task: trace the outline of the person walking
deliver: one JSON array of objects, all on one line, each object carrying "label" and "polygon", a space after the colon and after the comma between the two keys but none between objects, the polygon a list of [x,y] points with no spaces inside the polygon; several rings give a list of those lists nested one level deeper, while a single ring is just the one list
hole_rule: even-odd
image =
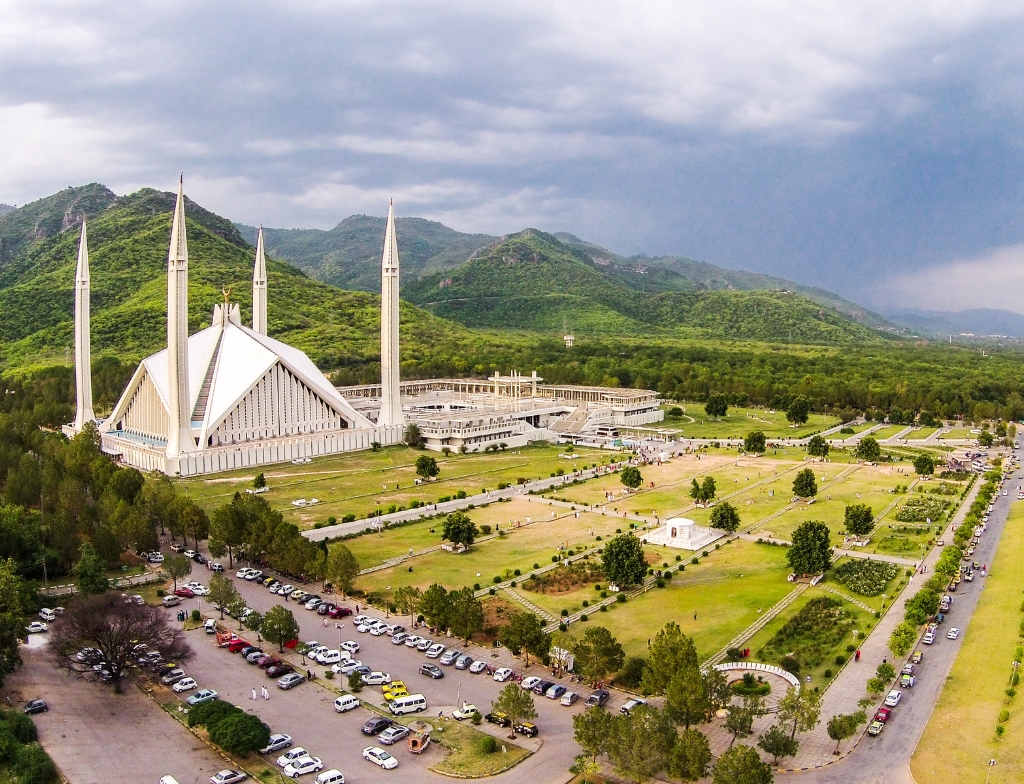
[{"label": "person walking", "polygon": [[269,691],[267,687],[263,685],[262,689],[263,695],[264,700],[269,700]]},{"label": "person walking", "polygon": [[257,699],[256,690],[254,687],[252,690],[252,700],[256,701],[255,700]]}]

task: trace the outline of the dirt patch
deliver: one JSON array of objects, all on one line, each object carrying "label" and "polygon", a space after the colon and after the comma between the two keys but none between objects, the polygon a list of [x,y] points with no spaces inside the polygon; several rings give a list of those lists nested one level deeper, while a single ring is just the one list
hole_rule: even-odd
[{"label": "dirt patch", "polygon": [[586,561],[580,561],[567,566],[559,566],[552,570],[523,582],[522,587],[527,590],[550,595],[559,595],[573,592],[586,585],[593,583],[599,583],[604,581],[604,576],[600,565]]},{"label": "dirt patch", "polygon": [[500,628],[508,623],[508,616],[515,612],[520,612],[524,609],[518,604],[500,597],[493,597],[483,601],[484,618],[483,629],[472,636],[472,640],[478,644],[487,645],[497,639]]}]

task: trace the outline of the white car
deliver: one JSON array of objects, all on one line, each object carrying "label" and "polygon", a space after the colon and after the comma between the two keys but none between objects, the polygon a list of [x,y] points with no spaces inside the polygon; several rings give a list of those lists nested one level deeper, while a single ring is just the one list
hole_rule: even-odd
[{"label": "white car", "polygon": [[186,677],[176,682],[172,687],[172,690],[176,693],[181,693],[185,691],[197,688],[197,683],[192,677]]},{"label": "white car", "polygon": [[235,784],[244,780],[248,777],[246,773],[229,769],[225,769],[214,775],[210,780],[211,784]]},{"label": "white car", "polygon": [[235,572],[235,577],[241,579],[245,579],[250,570],[248,567],[242,567]]},{"label": "white car", "polygon": [[46,632],[48,628],[46,624],[38,621],[34,621],[29,623],[25,630],[30,634]]},{"label": "white car", "polygon": [[183,555],[188,558],[191,559],[195,557],[197,553],[193,550],[189,549],[183,552]]},{"label": "white car", "polygon": [[376,764],[382,768],[388,770],[398,767],[398,760],[387,751],[379,747],[368,747],[363,750],[362,754],[365,759]]},{"label": "white car", "polygon": [[350,660],[350,661],[333,666],[332,670],[338,667],[337,672],[338,674],[349,675],[354,672],[359,668],[363,666],[362,662],[358,660]]},{"label": "white car", "polygon": [[339,646],[341,649],[353,654],[358,652],[360,650],[360,646],[357,642],[349,640],[344,642]]},{"label": "white car", "polygon": [[445,650],[445,645],[438,643],[429,647],[425,655],[429,658],[436,658],[440,657]]},{"label": "white car", "polygon": [[560,704],[564,706],[570,706],[574,704],[577,700],[579,696],[576,692],[570,691],[566,691],[562,696],[560,700]]},{"label": "white car", "polygon": [[368,622],[356,626],[356,631],[360,633],[369,633],[376,626]]},{"label": "white car", "polygon": [[423,641],[423,637],[416,635],[411,635],[405,640],[404,645],[407,647],[416,648],[419,643]]},{"label": "white car", "polygon": [[541,677],[533,676],[529,676],[531,677],[524,678],[520,685],[524,690],[531,691],[538,684],[543,680]]},{"label": "white car", "polygon": [[467,718],[471,718],[475,713],[479,713],[479,711],[475,705],[463,702],[462,707],[454,710],[452,714],[455,719],[460,721]]},{"label": "white car", "polygon": [[357,626],[369,621],[375,620],[371,616],[365,615],[356,615],[352,620],[353,624]]},{"label": "white car", "polygon": [[508,668],[500,668],[493,673],[493,679],[498,682],[504,682],[508,680],[513,674],[513,670]]},{"label": "white car", "polygon": [[888,707],[896,707],[898,704],[902,696],[902,692],[896,689],[894,689],[888,693],[884,701],[884,705]]},{"label": "white car", "polygon": [[287,748],[291,746],[293,740],[291,736],[287,734],[280,733],[271,735],[269,739],[268,745],[258,752],[262,754],[267,754]]},{"label": "white car", "polygon": [[949,630],[946,635],[948,639],[952,640],[956,640],[959,636],[960,630],[955,627]]},{"label": "white car", "polygon": [[320,758],[307,756],[296,760],[286,766],[283,772],[285,776],[292,778],[297,778],[302,775],[319,771],[323,768],[323,764]]},{"label": "white car", "polygon": [[430,648],[436,644],[431,640],[424,638],[414,647],[418,650],[424,652],[430,649]]},{"label": "white car", "polygon": [[210,592],[208,588],[198,583],[191,583],[186,586],[192,591],[194,595],[199,596],[204,596],[209,595]]},{"label": "white car", "polygon": [[277,589],[277,595],[288,596],[294,592],[294,588],[291,584],[286,584]]},{"label": "white car", "polygon": [[325,645],[319,645],[306,651],[306,657],[311,659],[314,661],[319,661],[319,657],[331,650]]},{"label": "white car", "polygon": [[290,749],[281,756],[277,758],[276,762],[278,766],[283,768],[296,760],[309,756],[309,753],[302,747],[295,747]]},{"label": "white car", "polygon": [[317,659],[319,663],[326,666],[340,662],[343,660],[348,661],[351,657],[348,653],[337,650],[328,650],[320,655]]},{"label": "white car", "polygon": [[392,625],[385,624],[381,624],[370,629],[370,634],[373,636],[382,636],[386,634],[390,634],[394,628]]},{"label": "white car", "polygon": [[478,674],[486,670],[487,665],[485,661],[480,660],[472,663],[468,669],[472,674]]},{"label": "white car", "polygon": [[930,631],[923,636],[922,640],[923,644],[930,645],[934,643],[935,639],[935,634]]},{"label": "white car", "polygon": [[362,682],[366,685],[382,685],[391,682],[392,679],[389,673],[378,671],[373,671],[362,677]]}]

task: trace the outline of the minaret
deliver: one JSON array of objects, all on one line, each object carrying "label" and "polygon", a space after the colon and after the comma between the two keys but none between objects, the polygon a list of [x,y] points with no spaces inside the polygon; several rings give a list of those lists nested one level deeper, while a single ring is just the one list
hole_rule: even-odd
[{"label": "minaret", "polygon": [[253,311],[253,330],[260,334],[267,335],[267,280],[263,230],[261,225],[258,233],[253,281],[252,305]]},{"label": "minaret", "polygon": [[168,458],[176,458],[183,452],[195,451],[195,444],[191,428],[191,410],[188,383],[188,259],[182,178],[180,182],[173,217],[168,261],[168,355],[169,421],[167,445]]},{"label": "minaret", "polygon": [[404,424],[400,395],[399,318],[399,257],[392,202],[389,207],[382,261],[381,332],[381,362],[382,384],[381,405],[377,425],[399,425]]},{"label": "minaret", "polygon": [[81,432],[86,423],[95,421],[93,406],[91,380],[91,368],[90,287],[90,278],[86,223],[83,219],[78,256],[75,283],[75,346],[77,409],[73,427],[76,432]]}]

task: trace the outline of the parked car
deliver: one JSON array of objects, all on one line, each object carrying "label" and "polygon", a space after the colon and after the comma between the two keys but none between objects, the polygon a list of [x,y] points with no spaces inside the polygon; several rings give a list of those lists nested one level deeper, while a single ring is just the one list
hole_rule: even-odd
[{"label": "parked car", "polygon": [[179,668],[173,668],[161,677],[161,682],[165,685],[171,685],[186,677],[185,671]]},{"label": "parked car", "polygon": [[291,736],[287,734],[278,733],[270,736],[268,744],[258,752],[264,754],[272,753],[291,746],[293,740]]},{"label": "parked car", "polygon": [[429,647],[425,655],[429,658],[436,658],[440,657],[445,650],[445,646],[442,644],[434,644]]},{"label": "parked car", "polygon": [[894,689],[888,693],[884,701],[884,705],[888,707],[896,707],[898,704],[902,696],[902,692]]},{"label": "parked car", "polygon": [[308,751],[301,747],[291,748],[282,755],[277,758],[276,763],[278,766],[283,768],[295,761],[304,757],[310,756]]},{"label": "parked car", "polygon": [[912,688],[915,684],[915,678],[913,675],[903,674],[900,680],[900,684],[901,688]]},{"label": "parked car", "polygon": [[347,676],[358,670],[365,665],[359,660],[348,660],[350,661],[340,663],[337,665],[332,666],[332,668],[337,674],[341,674]]},{"label": "parked car", "polygon": [[414,647],[419,651],[424,652],[430,649],[434,645],[433,641],[424,638]]},{"label": "parked car", "polygon": [[587,707],[597,706],[599,707],[604,705],[610,697],[610,691],[603,689],[597,689],[587,699],[585,703]]},{"label": "parked car", "polygon": [[428,663],[425,663],[419,667],[419,673],[430,677],[433,679],[439,679],[444,677],[444,672],[436,665]]},{"label": "parked car", "polygon": [[199,691],[187,698],[186,703],[191,707],[193,707],[218,699],[218,694],[215,690],[209,689],[204,689]]},{"label": "parked car", "polygon": [[867,731],[868,735],[873,736],[878,736],[882,731],[884,727],[884,723],[879,721],[872,721],[868,727]]},{"label": "parked car", "polygon": [[330,665],[351,659],[350,653],[337,650],[328,650],[319,656],[317,659],[321,665]]},{"label": "parked car", "polygon": [[30,701],[24,706],[23,711],[26,714],[30,715],[38,713],[47,712],[48,710],[48,706],[46,702],[40,699],[35,699]]},{"label": "parked car", "polygon": [[344,606],[337,606],[328,613],[330,618],[335,619],[342,618],[352,614],[353,611],[349,608]]},{"label": "parked car", "polygon": [[379,734],[389,727],[394,723],[392,719],[381,716],[373,716],[364,723],[361,728],[361,732],[365,735],[370,736]]},{"label": "parked car", "polygon": [[310,773],[319,772],[324,767],[321,758],[308,756],[296,760],[284,767],[283,774],[288,777],[295,778]]},{"label": "parked car", "polygon": [[334,604],[329,602],[321,602],[316,608],[316,612],[320,615],[327,615],[337,607]]},{"label": "parked car", "polygon": [[454,710],[452,714],[455,719],[460,721],[467,718],[471,718],[475,714],[479,712],[475,705],[463,702],[461,707]]},{"label": "parked car", "polygon": [[56,620],[56,614],[54,610],[47,608],[41,608],[38,614],[42,621],[52,622]]},{"label": "parked car", "polygon": [[535,724],[528,722],[522,722],[514,726],[514,731],[527,737],[536,737],[539,731]]},{"label": "parked car", "polygon": [[453,665],[458,658],[462,655],[458,650],[453,648],[446,651],[439,659],[439,663],[446,666]]},{"label": "parked car", "polygon": [[283,690],[288,690],[302,683],[306,680],[305,676],[299,673],[292,672],[280,678],[277,682],[277,686]]},{"label": "parked car", "polygon": [[485,671],[487,667],[487,663],[482,660],[478,660],[473,662],[468,668],[471,674],[479,674]]},{"label": "parked car", "polygon": [[911,658],[911,662],[915,664],[919,664],[923,658],[923,651],[918,650],[913,654]]},{"label": "parked car", "polygon": [[464,670],[469,668],[473,663],[473,659],[468,655],[463,654],[458,657],[455,662],[455,668],[459,670]]},{"label": "parked car", "polygon": [[648,704],[645,699],[633,698],[627,701],[620,709],[620,714],[628,716],[630,712],[639,706]]},{"label": "parked car", "polygon": [[935,640],[935,636],[934,632],[929,631],[923,636],[922,641],[923,644],[929,645],[933,644]]},{"label": "parked car", "polygon": [[194,678],[186,677],[178,681],[172,686],[172,690],[176,693],[180,693],[197,688],[197,684]]},{"label": "parked car", "polygon": [[256,569],[254,569],[249,571],[248,575],[244,579],[251,582],[255,581],[259,579],[263,576],[263,571]]},{"label": "parked car", "polygon": [[418,635],[413,634],[406,637],[404,644],[407,647],[414,648],[424,639]]},{"label": "parked car", "polygon": [[391,745],[407,737],[410,733],[409,729],[403,725],[398,724],[394,724],[378,735],[378,740],[385,745]]},{"label": "parked car", "polygon": [[911,662],[907,662],[909,663],[905,664],[900,674],[909,675],[916,675],[916,666]]},{"label": "parked car", "polygon": [[382,685],[391,681],[391,674],[379,671],[373,671],[362,676],[362,680],[365,685]]},{"label": "parked car", "polygon": [[196,551],[195,551],[191,549],[188,549],[183,551],[183,553],[186,557],[190,559],[194,557],[196,555]]},{"label": "parked car", "polygon": [[886,707],[880,707],[876,712],[873,718],[874,721],[878,721],[883,723],[887,722],[891,715],[891,709]]},{"label": "parked car", "polygon": [[387,770],[393,769],[398,766],[398,760],[389,753],[383,749],[378,747],[367,747],[362,752],[364,759],[374,763]]},{"label": "parked car", "polygon": [[576,692],[572,691],[566,691],[561,697],[560,704],[564,706],[571,706],[577,701],[579,696]]},{"label": "parked car", "polygon": [[247,778],[247,774],[243,772],[230,769],[226,769],[219,772],[210,778],[211,784],[234,784],[243,781]]},{"label": "parked car", "polygon": [[505,714],[499,711],[492,711],[484,716],[484,720],[502,727],[509,727],[512,723],[510,718]]},{"label": "parked car", "polygon": [[268,678],[279,678],[293,672],[294,668],[289,664],[283,662],[266,667],[266,674]]},{"label": "parked car", "polygon": [[508,668],[500,668],[495,671],[493,675],[493,679],[498,682],[504,682],[508,680],[513,674],[512,670]]},{"label": "parked car", "polygon": [[958,628],[954,627],[949,630],[946,635],[948,639],[953,640],[958,639],[960,631]]},{"label": "parked car", "polygon": [[542,678],[535,676],[530,676],[522,680],[520,684],[523,689],[531,692],[537,685],[543,681]]},{"label": "parked car", "polygon": [[26,630],[29,634],[36,633],[41,633],[46,632],[48,628],[46,624],[38,621],[34,621],[25,626]]},{"label": "parked car", "polygon": [[286,584],[281,586],[277,590],[277,594],[283,596],[288,596],[292,594],[295,590],[294,586],[290,584]]},{"label": "parked car", "polygon": [[546,689],[543,693],[548,699],[559,699],[566,693],[567,689],[564,685],[558,684],[553,684]]},{"label": "parked car", "polygon": [[356,653],[360,650],[360,646],[357,642],[349,640],[341,643],[339,647],[344,650],[350,653]]},{"label": "parked car", "polygon": [[262,658],[266,655],[261,649],[257,649],[252,651],[245,657],[247,662],[251,664],[255,664]]},{"label": "parked car", "polygon": [[533,686],[532,690],[535,694],[542,695],[550,688],[555,685],[552,681],[542,679],[538,683]]}]

